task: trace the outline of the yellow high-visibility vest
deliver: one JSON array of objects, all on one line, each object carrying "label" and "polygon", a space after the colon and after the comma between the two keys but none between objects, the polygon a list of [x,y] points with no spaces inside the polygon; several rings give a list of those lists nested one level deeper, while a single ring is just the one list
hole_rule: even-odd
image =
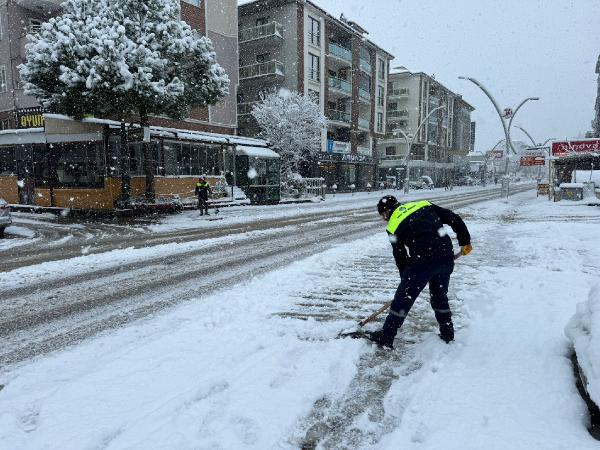
[{"label": "yellow high-visibility vest", "polygon": [[418,202],[411,202],[405,203],[399,206],[392,214],[390,218],[386,229],[389,233],[394,234],[402,222],[407,219],[410,215],[423,208],[432,204],[427,201],[420,201]]}]

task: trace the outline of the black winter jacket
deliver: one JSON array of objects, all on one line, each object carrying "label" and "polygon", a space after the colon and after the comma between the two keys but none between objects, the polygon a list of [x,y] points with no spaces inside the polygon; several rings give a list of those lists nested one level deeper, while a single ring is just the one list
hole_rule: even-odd
[{"label": "black winter jacket", "polygon": [[412,214],[400,224],[394,234],[388,232],[393,250],[393,254],[398,268],[401,274],[408,264],[419,263],[434,263],[453,262],[454,256],[452,241],[443,228],[444,223],[449,225],[456,234],[459,245],[464,246],[470,244],[470,235],[464,222],[459,216],[450,210],[432,204],[421,209]]}]

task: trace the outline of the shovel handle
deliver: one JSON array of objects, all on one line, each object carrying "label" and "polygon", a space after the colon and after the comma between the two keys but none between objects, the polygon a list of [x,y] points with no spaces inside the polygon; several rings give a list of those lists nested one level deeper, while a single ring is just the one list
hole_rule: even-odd
[{"label": "shovel handle", "polygon": [[385,311],[391,306],[392,302],[389,302],[384,305],[378,310],[374,313],[368,317],[359,322],[359,326],[361,327],[377,318],[381,313]]}]

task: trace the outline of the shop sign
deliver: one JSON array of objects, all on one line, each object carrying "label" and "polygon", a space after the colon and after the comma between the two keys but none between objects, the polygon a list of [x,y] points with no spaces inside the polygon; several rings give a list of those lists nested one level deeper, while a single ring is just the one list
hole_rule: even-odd
[{"label": "shop sign", "polygon": [[552,142],[552,156],[561,157],[571,154],[600,153],[600,139],[585,139],[587,140],[566,141]]},{"label": "shop sign", "polygon": [[525,155],[520,158],[520,166],[526,167],[527,166],[541,166],[545,165],[545,156],[543,155]]},{"label": "shop sign", "polygon": [[364,155],[354,154],[336,154],[322,153],[322,152],[318,154],[318,160],[325,162],[339,162],[362,163],[372,163],[372,158],[368,156]]},{"label": "shop sign", "polygon": [[341,156],[341,161],[348,162],[367,162],[368,158],[366,155],[356,154],[345,154]]},{"label": "shop sign", "polygon": [[22,108],[16,110],[17,128],[21,129],[36,128],[44,128],[44,108],[38,107],[32,108]]},{"label": "shop sign", "polygon": [[489,159],[503,159],[504,157],[504,151],[502,150],[491,150],[487,152],[487,155]]},{"label": "shop sign", "polygon": [[335,153],[344,154],[348,153],[348,155],[351,151],[351,144],[347,142],[343,142],[331,140],[328,140],[328,153]]}]

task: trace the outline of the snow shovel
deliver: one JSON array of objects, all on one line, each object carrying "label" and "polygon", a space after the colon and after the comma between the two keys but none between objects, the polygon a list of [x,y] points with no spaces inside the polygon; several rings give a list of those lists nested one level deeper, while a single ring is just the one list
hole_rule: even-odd
[{"label": "snow shovel", "polygon": [[339,333],[337,337],[340,338],[348,337],[355,338],[364,338],[368,337],[366,333],[362,328],[365,325],[375,320],[379,315],[385,311],[391,306],[392,302],[390,301],[384,305],[375,312],[366,318],[358,322],[359,329],[350,331],[351,330],[346,330]]}]

